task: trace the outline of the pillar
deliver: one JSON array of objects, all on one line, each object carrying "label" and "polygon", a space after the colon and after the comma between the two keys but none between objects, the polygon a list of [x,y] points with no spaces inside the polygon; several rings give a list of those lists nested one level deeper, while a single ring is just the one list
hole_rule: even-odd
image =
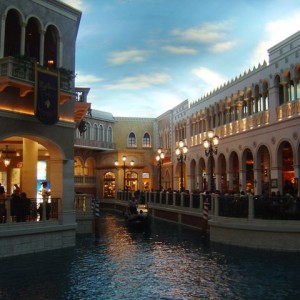
[{"label": "pillar", "polygon": [[49,169],[50,174],[49,178],[51,183],[51,197],[55,198],[59,198],[62,200],[59,204],[59,220],[61,224],[74,224],[75,222],[74,195],[74,160],[51,159]]},{"label": "pillar", "polygon": [[4,56],[4,52],[5,36],[5,26],[6,16],[4,13],[1,18],[1,24],[0,41],[0,58],[3,58]]},{"label": "pillar", "polygon": [[36,198],[37,180],[37,174],[38,152],[38,143],[32,140],[25,138],[23,138],[23,163],[21,175],[21,184],[22,182],[21,190],[26,193],[28,198]]}]

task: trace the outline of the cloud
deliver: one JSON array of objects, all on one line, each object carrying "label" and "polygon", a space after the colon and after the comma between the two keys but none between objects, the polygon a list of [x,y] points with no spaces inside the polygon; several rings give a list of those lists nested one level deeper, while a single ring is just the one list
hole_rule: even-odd
[{"label": "cloud", "polygon": [[161,48],[163,49],[163,50],[172,54],[179,55],[183,55],[187,54],[189,55],[193,55],[197,54],[197,50],[192,48],[182,46],[178,47],[174,46],[165,46]]},{"label": "cloud", "polygon": [[230,22],[226,21],[223,22],[207,23],[206,23],[201,26],[189,28],[189,29],[182,30],[180,29],[176,29],[172,31],[172,35],[173,35],[184,41],[202,43],[213,43],[217,41],[221,40],[225,38],[224,30],[229,28]]},{"label": "cloud", "polygon": [[90,87],[92,84],[101,82],[102,80],[103,82],[103,78],[95,76],[96,75],[91,74],[87,74],[81,73],[80,72],[76,74],[75,83],[76,81],[76,86],[81,87]]},{"label": "cloud", "polygon": [[213,45],[209,48],[209,51],[216,53],[220,53],[231,49],[238,43],[234,41],[229,41],[227,42],[217,43]]},{"label": "cloud", "polygon": [[300,27],[300,10],[298,10],[289,15],[285,18],[279,19],[272,21],[267,22],[264,29],[261,42],[259,42],[257,47],[256,47],[250,60],[250,65],[256,65],[263,62],[264,60],[268,62],[268,54],[267,50],[285,39],[298,31]]},{"label": "cloud", "polygon": [[138,90],[146,88],[157,85],[164,84],[170,81],[171,77],[167,74],[161,73],[154,73],[156,74],[151,74],[135,76],[123,78],[123,79],[114,84],[104,86],[105,89],[110,90]]},{"label": "cloud", "polygon": [[108,59],[111,64],[116,65],[120,65],[131,62],[137,63],[145,61],[149,53],[147,51],[139,50],[129,50],[125,51],[118,51],[111,53],[109,59]]},{"label": "cloud", "polygon": [[192,73],[202,80],[204,83],[204,93],[210,92],[211,91],[215,88],[220,86],[224,84],[228,79],[221,74],[213,71],[209,69],[202,67],[198,68],[196,68],[192,70]]}]

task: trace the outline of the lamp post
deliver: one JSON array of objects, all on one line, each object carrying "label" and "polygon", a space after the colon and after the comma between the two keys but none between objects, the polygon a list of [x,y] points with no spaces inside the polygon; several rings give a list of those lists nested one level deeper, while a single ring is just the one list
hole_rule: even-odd
[{"label": "lamp post", "polygon": [[177,159],[180,163],[180,192],[182,192],[184,191],[183,180],[183,163],[186,159],[186,154],[188,150],[187,146],[185,145],[183,141],[179,141],[178,146],[175,150],[175,154],[177,155]]},{"label": "lamp post", "polygon": [[123,165],[119,167],[119,162],[117,161],[115,161],[115,165],[117,169],[123,169],[123,189],[125,192],[126,188],[126,169],[129,169],[133,167],[134,163],[134,162],[132,159],[130,162],[130,167],[126,166],[126,160],[127,158],[124,154],[122,157]]},{"label": "lamp post", "polygon": [[162,189],[162,169],[163,161],[165,157],[165,155],[162,149],[160,147],[157,151],[157,155],[156,158],[158,167],[159,175],[159,183],[158,181],[159,186],[158,190],[161,191]]},{"label": "lamp post", "polygon": [[207,132],[207,134],[208,138],[203,141],[204,149],[205,147],[205,152],[206,156],[210,158],[210,191],[211,193],[215,192],[214,180],[213,173],[213,155],[216,154],[217,154],[218,150],[217,148],[219,143],[219,137],[215,135],[213,130],[211,130]]}]

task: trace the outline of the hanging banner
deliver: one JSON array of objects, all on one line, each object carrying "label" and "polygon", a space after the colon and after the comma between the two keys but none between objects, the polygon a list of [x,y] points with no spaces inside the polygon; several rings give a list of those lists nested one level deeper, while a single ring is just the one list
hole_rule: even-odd
[{"label": "hanging banner", "polygon": [[59,80],[59,76],[57,73],[46,70],[36,66],[35,79],[35,114],[38,119],[43,123],[49,125],[53,125],[58,121],[59,117],[58,113],[59,93],[60,89],[59,88],[60,85]]}]

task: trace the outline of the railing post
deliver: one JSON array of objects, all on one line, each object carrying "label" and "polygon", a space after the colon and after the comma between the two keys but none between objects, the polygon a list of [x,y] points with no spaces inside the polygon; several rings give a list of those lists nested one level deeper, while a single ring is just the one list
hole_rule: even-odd
[{"label": "railing post", "polygon": [[175,206],[176,198],[176,192],[173,192],[173,200],[172,198],[173,202],[172,200],[172,205]]},{"label": "railing post", "polygon": [[162,191],[157,192],[159,193],[159,203],[161,206],[162,202]]},{"label": "railing post", "polygon": [[7,198],[5,202],[6,202],[6,221],[7,223],[11,223],[12,222],[11,213],[11,202],[9,198]]},{"label": "railing post", "polygon": [[249,220],[253,220],[254,218],[254,198],[252,194],[248,195],[248,218]]},{"label": "railing post", "polygon": [[211,208],[210,206],[211,210],[211,213],[214,214],[214,201],[216,194],[215,193],[211,193]]},{"label": "railing post", "polygon": [[184,192],[180,192],[180,207],[183,208],[184,206]]},{"label": "railing post", "polygon": [[203,199],[204,197],[202,192],[200,195],[200,212],[204,211],[203,210],[203,202],[204,200]]},{"label": "railing post", "polygon": [[193,207],[193,193],[190,193],[190,198],[189,196],[190,200],[189,207],[191,210]]},{"label": "railing post", "polygon": [[214,216],[219,216],[219,196],[218,194],[214,194],[214,202],[213,200],[214,206]]}]

